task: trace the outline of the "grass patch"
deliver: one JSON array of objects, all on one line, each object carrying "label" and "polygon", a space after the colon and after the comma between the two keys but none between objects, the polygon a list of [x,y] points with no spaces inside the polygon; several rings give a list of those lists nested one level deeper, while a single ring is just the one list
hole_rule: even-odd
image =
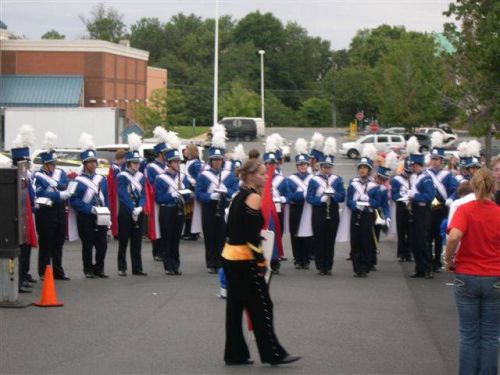
[{"label": "grass patch", "polygon": [[176,126],[172,129],[176,132],[180,138],[184,138],[186,139],[198,136],[209,131],[210,127],[206,126],[196,126],[193,132],[193,126]]}]

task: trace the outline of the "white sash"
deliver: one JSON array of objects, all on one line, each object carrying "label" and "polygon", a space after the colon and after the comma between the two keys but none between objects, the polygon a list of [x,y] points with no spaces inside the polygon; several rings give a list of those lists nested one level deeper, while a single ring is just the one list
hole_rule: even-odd
[{"label": "white sash", "polygon": [[[57,176],[54,171],[54,173],[52,177],[47,175],[47,174],[40,172],[36,172],[35,174],[35,178],[39,178],[43,180],[55,191],[57,191],[58,180],[54,177],[58,177]],[[59,174],[58,175],[60,179],[61,174],[59,170]]]},{"label": "white sash", "polygon": [[224,183],[225,179],[229,176],[231,172],[226,170],[222,170],[221,173],[220,182],[219,180],[219,176],[214,174],[214,173],[209,170],[206,170],[201,173],[211,182],[207,190],[207,193],[211,193],[215,191],[216,188],[218,188],[220,183]]},{"label": "white sash", "polygon": [[[177,183],[170,175],[166,174],[162,174],[157,177],[165,182],[166,182],[169,187],[169,193],[176,192],[186,189],[185,188],[181,178],[180,187],[179,189],[178,181]],[[179,175],[175,176],[178,177]]]},{"label": "white sash", "polygon": [[89,203],[93,199],[95,195],[99,193],[99,200],[104,207],[105,203],[104,196],[98,186],[102,183],[103,176],[96,174],[92,180],[86,177],[82,176],[77,176],[75,180],[76,180],[87,186],[87,190],[84,195],[82,199],[85,203]]},{"label": "white sash", "polygon": [[127,171],[123,171],[119,174],[125,176],[129,181],[132,187],[139,195],[142,193],[143,187],[140,181],[144,175],[140,172],[136,172],[133,176]]},{"label": "white sash", "polygon": [[412,174],[412,176],[410,177],[411,187],[412,185],[411,190],[412,190],[414,194],[419,193],[420,193],[417,187],[417,185],[428,175],[424,173],[421,173],[419,176]]},{"label": "white sash", "polygon": [[[148,163],[148,168],[150,167],[154,169],[158,174],[162,174],[165,173],[166,169],[167,168],[162,168],[155,163],[150,163],[149,165]],[[147,168],[146,170],[146,175],[147,173]]]},{"label": "white sash", "polygon": [[190,174],[189,169],[191,166],[193,164],[199,160],[197,159],[193,159],[186,162],[186,170],[185,170],[187,178],[190,183],[193,187],[196,185],[196,178]]},{"label": "white sash", "polygon": [[[358,180],[353,180],[351,183],[355,190],[355,194],[353,196],[353,200],[357,201],[360,197],[360,196],[364,194],[368,194],[369,191],[377,186],[378,185],[373,182],[369,181],[366,183],[368,184],[363,184]],[[365,190],[365,185],[366,185],[366,193]]]},{"label": "white sash", "polygon": [[308,184],[311,179],[313,176],[309,174],[303,181],[299,176],[298,176],[294,174],[289,177],[289,179],[297,185],[302,191],[306,192],[307,190]]},{"label": "white sash", "polygon": [[408,179],[407,179],[402,176],[398,175],[399,176],[395,176],[394,179],[399,182],[401,186],[405,189],[404,192],[408,191],[409,189],[409,183]]},{"label": "white sash", "polygon": [[428,169],[427,174],[432,178],[434,186],[437,190],[443,199],[445,200],[449,197],[448,196],[446,189],[442,182],[444,179],[449,173],[449,171],[443,170],[441,170],[436,176],[432,170]]},{"label": "white sash", "polygon": [[[297,237],[309,237],[313,236],[312,219],[312,213],[313,209],[311,204],[304,200],[299,226],[297,234]],[[297,175],[293,175],[289,177],[300,189],[307,193],[307,187],[313,176],[309,174],[304,180],[300,179]]]},{"label": "white sash", "polygon": [[313,178],[319,185],[319,187],[316,192],[316,196],[320,196],[329,188],[327,187],[332,187],[333,183],[338,179],[338,176],[333,174],[328,177],[328,181],[327,181],[322,177],[318,175],[314,176]]}]

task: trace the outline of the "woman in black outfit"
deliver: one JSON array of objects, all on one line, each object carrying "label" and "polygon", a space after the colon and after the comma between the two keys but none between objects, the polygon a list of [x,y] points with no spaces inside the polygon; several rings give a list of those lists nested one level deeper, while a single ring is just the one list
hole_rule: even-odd
[{"label": "woman in black outfit", "polygon": [[243,182],[239,192],[234,198],[229,210],[227,229],[228,238],[222,253],[224,271],[227,279],[226,334],[226,341],[224,359],[227,365],[240,365],[253,364],[243,335],[242,322],[242,315],[245,308],[248,312],[252,323],[261,361],[273,365],[284,364],[296,361],[301,358],[289,355],[279,343],[274,331],[273,320],[273,304],[270,298],[268,286],[265,281],[266,263],[262,250],[260,233],[263,225],[263,218],[260,210],[261,202],[260,194],[266,179],[266,167],[253,159],[246,162],[240,171],[240,177]]}]

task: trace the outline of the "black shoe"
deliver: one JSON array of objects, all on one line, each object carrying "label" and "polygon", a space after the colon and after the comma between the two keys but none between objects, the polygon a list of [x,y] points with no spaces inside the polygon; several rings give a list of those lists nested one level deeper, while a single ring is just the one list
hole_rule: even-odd
[{"label": "black shoe", "polygon": [[178,276],[182,275],[182,271],[178,270],[174,270],[174,274]]},{"label": "black shoe", "polygon": [[325,270],[325,275],[330,276],[332,275],[332,271],[330,270],[326,271]]},{"label": "black shoe", "polygon": [[217,273],[217,269],[215,268],[209,267],[208,269],[207,267],[207,272],[210,274],[215,274]]},{"label": "black shoe", "polygon": [[316,273],[320,276],[323,276],[327,274],[323,271],[318,271],[318,273]]},{"label": "black shoe", "polygon": [[22,287],[19,287],[18,292],[21,293],[32,293],[32,289],[24,286],[20,286]]},{"label": "black shoe", "polygon": [[99,278],[109,278],[109,275],[108,275],[103,272],[99,273],[96,273],[95,276]]},{"label": "black shoe", "polygon": [[56,277],[53,278],[56,280],[62,280],[67,281],[71,280],[68,276],[64,275]]},{"label": "black shoe", "polygon": [[359,278],[363,277],[363,273],[361,272],[358,272],[354,273],[353,277],[358,278]]},{"label": "black shoe", "polygon": [[174,271],[170,270],[166,270],[165,273],[166,275],[171,276],[175,275]]},{"label": "black shoe", "polygon": [[91,279],[93,279],[97,277],[94,273],[88,272],[89,273],[85,273],[85,277]]},{"label": "black shoe", "polygon": [[352,257],[350,255],[347,259],[346,257],[346,261],[352,261]]},{"label": "black shoe", "polygon": [[426,278],[424,279],[433,279],[434,277],[434,276],[433,272],[426,272],[424,277]]},{"label": "black shoe", "polygon": [[131,273],[134,275],[141,276],[147,276],[147,273],[146,273],[142,271],[136,271]]},{"label": "black shoe", "polygon": [[159,256],[154,256],[153,258],[155,262],[163,262],[163,258]]},{"label": "black shoe", "polygon": [[127,274],[125,270],[119,270],[118,272],[118,276],[124,277],[128,275]]},{"label": "black shoe", "polygon": [[289,364],[297,361],[301,359],[301,358],[302,357],[298,356],[287,355],[287,356],[279,360],[270,362],[269,363],[274,366],[274,365],[278,365]]},{"label": "black shoe", "polygon": [[410,278],[422,278],[426,275],[425,274],[420,272],[416,272],[414,273],[409,275]]},{"label": "black shoe", "polygon": [[372,266],[370,269],[370,271],[377,271],[377,270],[376,266]]},{"label": "black shoe", "polygon": [[299,264],[295,264],[295,269],[304,269],[304,266],[303,266]]},{"label": "black shoe", "polygon": [[254,361],[250,359],[247,359],[243,361],[225,361],[225,364],[228,366],[248,365],[253,365],[254,363]]},{"label": "black shoe", "polygon": [[280,261],[288,261],[288,258],[283,256],[283,257],[280,258]]},{"label": "black shoe", "polygon": [[405,262],[405,258],[403,257],[399,257],[398,260],[398,262],[402,262],[400,263]]},{"label": "black shoe", "polygon": [[37,283],[37,279],[36,281],[29,273],[26,277],[26,281],[28,281],[30,283]]},{"label": "black shoe", "polygon": [[273,273],[271,274],[278,275],[280,274],[280,270],[278,269],[270,271]]}]

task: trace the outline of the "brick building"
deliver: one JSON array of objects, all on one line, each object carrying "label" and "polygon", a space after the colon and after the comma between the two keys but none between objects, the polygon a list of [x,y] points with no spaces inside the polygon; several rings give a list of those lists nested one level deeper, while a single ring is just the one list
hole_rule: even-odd
[{"label": "brick building", "polygon": [[[147,66],[149,52],[129,47],[129,43],[118,44],[97,40],[1,40],[0,61],[0,74],[5,75],[19,75],[52,76],[56,75],[79,76],[83,78],[83,107],[117,107],[125,110],[127,120],[133,120],[133,106],[137,103],[146,103],[148,95],[148,85],[156,89],[161,85],[166,87],[167,79],[166,69],[151,68]],[[147,82],[150,75],[151,83]]]}]

